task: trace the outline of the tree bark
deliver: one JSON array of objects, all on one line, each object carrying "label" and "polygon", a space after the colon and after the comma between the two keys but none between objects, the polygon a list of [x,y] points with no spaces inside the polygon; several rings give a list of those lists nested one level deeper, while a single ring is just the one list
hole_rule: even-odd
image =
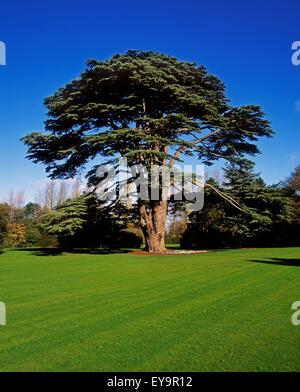
[{"label": "tree bark", "polygon": [[151,202],[147,209],[145,204],[140,204],[140,222],[143,233],[145,240],[146,245],[144,250],[153,253],[162,253],[166,252],[165,242],[165,238],[167,207],[167,201],[154,201],[156,202]]}]

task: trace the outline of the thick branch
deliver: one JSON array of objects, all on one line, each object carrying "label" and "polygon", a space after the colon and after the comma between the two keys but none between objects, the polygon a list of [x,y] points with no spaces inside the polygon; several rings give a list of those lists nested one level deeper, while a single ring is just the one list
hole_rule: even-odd
[{"label": "thick branch", "polygon": [[[219,129],[215,131],[214,131],[207,135],[197,139],[190,142],[191,145],[195,145],[202,142],[210,137],[215,135],[221,132],[223,130]],[[176,151],[173,157],[169,162],[169,166],[173,166],[175,162],[175,161],[183,151],[190,147],[188,146],[180,146]]]}]

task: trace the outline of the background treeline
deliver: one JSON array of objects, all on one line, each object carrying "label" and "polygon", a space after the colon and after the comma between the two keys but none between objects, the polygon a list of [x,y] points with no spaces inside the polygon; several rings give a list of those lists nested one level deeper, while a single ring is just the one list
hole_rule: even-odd
[{"label": "background treeline", "polygon": [[42,220],[49,212],[54,210],[58,206],[64,204],[68,198],[77,198],[82,192],[80,179],[78,179],[71,184],[66,181],[57,182],[55,181],[50,181],[44,184],[43,188],[38,193],[35,198],[35,201],[25,204],[25,197],[23,191],[16,192],[11,191],[7,200],[0,203],[0,246],[5,247],[39,246],[42,247],[57,246],[58,242],[57,237],[50,235],[42,228],[41,224]]},{"label": "background treeline", "polygon": [[137,225],[135,216],[124,207],[119,205],[109,209],[88,190],[83,188],[81,182],[76,180],[73,184],[63,181],[49,181],[36,197],[36,201],[24,204],[24,192],[11,192],[7,201],[0,203],[0,246],[8,248],[19,247],[61,247],[65,248],[104,247],[140,247],[142,240],[142,235]]},{"label": "background treeline", "polygon": [[[253,163],[247,160],[241,163],[228,165],[224,170],[222,181],[216,172],[206,181],[204,209],[187,215],[183,203],[170,203],[166,239],[167,244],[180,244],[184,248],[198,249],[202,248],[300,246],[300,164],[287,179],[278,184],[270,186],[266,185],[260,176],[253,171]],[[87,189],[83,189],[81,181],[77,180],[71,183],[64,181],[49,181],[36,197],[35,201],[25,205],[23,192],[11,192],[8,199],[0,204],[0,247],[43,247],[86,248],[107,247],[113,248],[128,247],[140,247],[142,243],[142,234],[139,228],[137,214],[132,205],[125,206],[117,203],[109,208]]]},{"label": "background treeline", "polygon": [[[253,162],[246,161],[238,166],[233,164],[224,168],[224,179],[221,184],[214,179],[209,179],[205,192],[205,202],[204,207],[201,211],[192,213],[189,217],[190,222],[181,239],[181,246],[189,248],[264,247],[285,246],[300,246],[300,165],[296,168],[289,178],[276,185],[267,186],[259,175],[253,172]],[[214,190],[219,189],[220,193]]]}]

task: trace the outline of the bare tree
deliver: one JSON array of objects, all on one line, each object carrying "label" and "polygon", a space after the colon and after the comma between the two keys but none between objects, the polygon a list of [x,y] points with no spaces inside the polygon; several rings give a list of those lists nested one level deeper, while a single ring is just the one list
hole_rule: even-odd
[{"label": "bare tree", "polygon": [[53,210],[57,203],[57,198],[56,181],[52,180],[52,181],[47,182],[45,186],[45,205],[48,209]]},{"label": "bare tree", "polygon": [[20,210],[25,204],[25,192],[22,190],[17,192],[13,191],[10,191],[6,203],[8,204],[10,209],[9,214],[9,223],[11,223],[15,221],[17,217]]},{"label": "bare tree", "polygon": [[69,184],[65,181],[60,181],[59,186],[57,193],[57,204],[61,205],[62,204],[68,199],[69,195]]},{"label": "bare tree", "polygon": [[18,191],[15,196],[15,207],[18,209],[20,209],[24,207],[25,203],[25,194],[24,190],[20,190],[22,191]]},{"label": "bare tree", "polygon": [[83,185],[81,179],[78,177],[77,177],[74,182],[72,186],[71,195],[72,198],[74,199],[79,197],[83,192]]}]

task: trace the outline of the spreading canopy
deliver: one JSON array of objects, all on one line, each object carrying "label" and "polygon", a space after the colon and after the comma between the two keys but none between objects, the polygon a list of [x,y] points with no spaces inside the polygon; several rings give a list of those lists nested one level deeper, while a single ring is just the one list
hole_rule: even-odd
[{"label": "spreading canopy", "polygon": [[54,95],[44,100],[49,114],[45,124],[46,133],[32,133],[23,139],[29,148],[28,157],[36,162],[44,163],[51,178],[64,178],[73,176],[90,160],[100,155],[111,158],[121,155],[127,157],[131,163],[147,163],[170,164],[180,157],[180,153],[196,153],[203,163],[209,163],[221,157],[231,160],[247,154],[253,155],[258,152],[255,142],[259,136],[270,136],[272,132],[259,107],[255,106],[231,107],[224,94],[224,86],[217,77],[210,75],[204,67],[191,63],[181,62],[172,57],[157,53],[130,51],[123,55],[116,55],[105,61],[90,60],[81,76],[57,91]]}]

